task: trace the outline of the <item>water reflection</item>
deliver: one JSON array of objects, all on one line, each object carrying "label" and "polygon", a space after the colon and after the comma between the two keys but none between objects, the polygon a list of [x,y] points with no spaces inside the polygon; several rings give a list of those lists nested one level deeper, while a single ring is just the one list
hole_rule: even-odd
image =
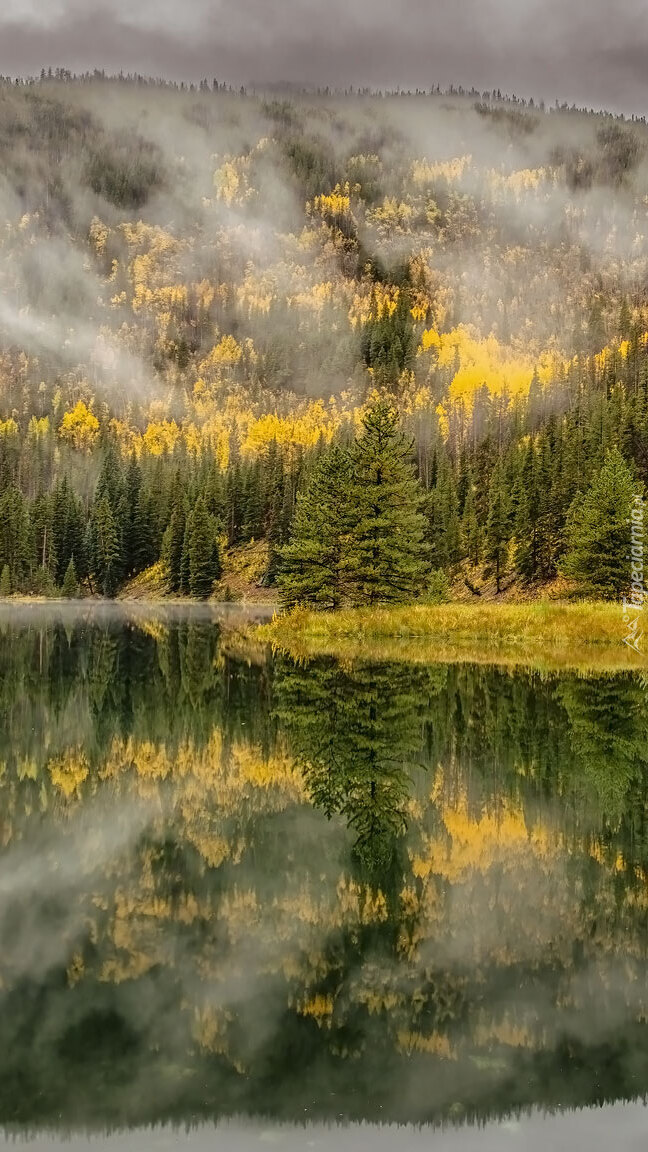
[{"label": "water reflection", "polygon": [[412,771],[423,766],[424,729],[430,712],[430,695],[438,690],[443,680],[434,671],[402,665],[364,664],[348,667],[331,660],[300,666],[285,658],[278,658],[273,671],[275,713],[301,769],[310,800],[330,818],[335,813],[342,815],[355,834],[355,853],[371,869],[387,868],[407,827],[407,804],[412,783]]},{"label": "water reflection", "polygon": [[260,1114],[280,1120],[471,1121],[518,1113],[529,1107],[582,1105],[640,1097],[648,1090],[648,843],[646,839],[646,695],[630,674],[592,679],[481,667],[319,662],[302,665],[252,649],[238,654],[207,613],[148,613],[125,608],[83,618],[53,611],[0,625],[0,1123],[26,1126],[99,1127]]}]

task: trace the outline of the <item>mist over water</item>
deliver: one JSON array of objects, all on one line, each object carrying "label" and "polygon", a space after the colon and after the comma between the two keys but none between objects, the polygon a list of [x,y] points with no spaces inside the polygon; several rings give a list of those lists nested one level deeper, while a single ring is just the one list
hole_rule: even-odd
[{"label": "mist over water", "polygon": [[[251,1152],[260,1148],[277,1147],[293,1152],[304,1149],[326,1150],[333,1144],[342,1152],[390,1152],[396,1139],[407,1152],[423,1152],[433,1146],[436,1152],[499,1152],[503,1149],[543,1152],[549,1146],[553,1152],[570,1152],[576,1144],[596,1152],[604,1152],[612,1143],[623,1152],[637,1152],[641,1148],[645,1129],[646,1111],[644,1104],[607,1105],[587,1113],[568,1113],[558,1116],[534,1115],[517,1120],[487,1125],[478,1129],[462,1127],[446,1128],[433,1134],[426,1128],[363,1125],[333,1126],[312,1125],[292,1126],[265,1126],[239,1120],[215,1126],[199,1127],[190,1130],[174,1128],[152,1129],[106,1135],[69,1136],[64,1140],[51,1133],[21,1141],[21,1146],[42,1152],[91,1147],[98,1152],[120,1152],[133,1147],[133,1141],[145,1152],[161,1152],[173,1147],[191,1152],[208,1152],[216,1143],[232,1152]],[[14,1135],[1,1143],[16,1144]]]}]

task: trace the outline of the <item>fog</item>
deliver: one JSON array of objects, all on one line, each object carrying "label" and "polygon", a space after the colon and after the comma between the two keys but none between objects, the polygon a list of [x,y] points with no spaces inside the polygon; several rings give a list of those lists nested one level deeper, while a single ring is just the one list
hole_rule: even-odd
[{"label": "fog", "polygon": [[79,70],[95,67],[149,73],[194,80],[215,75],[236,84],[286,81],[324,85],[428,86],[433,83],[474,85],[541,97],[641,113],[645,107],[647,82],[643,63],[647,45],[642,0],[620,0],[612,10],[608,0],[580,0],[566,5],[555,0],[491,0],[487,3],[407,0],[397,6],[360,0],[323,6],[312,0],[290,0],[268,5],[260,0],[250,0],[234,5],[225,1],[190,0],[180,7],[171,0],[148,0],[134,7],[124,0],[56,1],[43,6],[35,0],[8,0],[0,18],[0,72],[36,72],[49,63]]},{"label": "fog", "polygon": [[[609,298],[615,308],[624,292],[638,301],[648,270],[648,137],[644,125],[629,126],[581,115],[447,97],[378,100],[298,97],[286,106],[260,98],[112,84],[47,83],[33,87],[0,91],[0,132],[5,164],[0,186],[0,328],[5,346],[39,359],[41,377],[98,393],[121,418],[131,404],[178,403],[192,390],[200,360],[227,331],[252,342],[257,353],[280,359],[273,394],[341,392],[359,377],[358,335],[348,323],[349,300],[364,258],[393,268],[419,254],[451,306],[445,323],[468,322],[482,339],[493,333],[508,340],[504,311],[513,344],[533,357],[552,347],[569,355],[593,297]],[[199,334],[196,358],[183,373],[166,360],[165,308],[145,298],[204,282],[217,292],[214,317]],[[357,156],[367,156],[377,171],[365,201],[354,203],[348,223],[354,247],[328,231],[312,213],[313,195],[343,183]],[[294,301],[327,282],[333,287],[326,323],[296,310]],[[401,201],[415,223],[407,227],[380,226],[380,206]],[[436,165],[464,158],[458,175],[413,179],[413,163]],[[452,214],[451,229],[424,219],[432,192]],[[268,293],[268,306],[247,305],[248,277],[255,292]],[[188,303],[178,336],[196,340]],[[107,238],[100,250],[91,237],[98,221]],[[516,174],[532,183],[515,191]],[[143,300],[137,300],[138,276],[143,283]]]}]

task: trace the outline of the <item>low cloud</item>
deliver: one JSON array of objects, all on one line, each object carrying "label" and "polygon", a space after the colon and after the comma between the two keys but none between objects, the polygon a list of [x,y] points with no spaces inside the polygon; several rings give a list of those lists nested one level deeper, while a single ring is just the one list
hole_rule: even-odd
[{"label": "low cloud", "polygon": [[326,85],[427,86],[436,82],[470,84],[628,111],[643,112],[647,83],[643,62],[647,51],[640,32],[645,20],[641,0],[620,0],[611,22],[609,0],[581,0],[567,5],[554,0],[502,0],[424,3],[420,0],[403,0],[402,4],[333,1],[325,6],[310,0],[244,0],[235,6],[223,1],[190,0],[180,8],[169,0],[148,0],[134,8],[121,0],[111,4],[65,0],[43,7],[30,0],[12,0],[0,17],[0,70],[8,73],[33,72],[50,63],[76,69],[106,67],[190,79],[216,75],[233,82],[290,82]]}]

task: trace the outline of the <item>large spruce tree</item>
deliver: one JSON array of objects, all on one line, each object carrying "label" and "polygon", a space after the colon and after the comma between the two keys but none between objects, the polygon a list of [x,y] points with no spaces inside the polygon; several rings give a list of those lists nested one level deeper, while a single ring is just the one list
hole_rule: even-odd
[{"label": "large spruce tree", "polygon": [[608,599],[618,598],[628,590],[631,582],[631,568],[630,563],[631,541],[630,517],[637,488],[629,468],[618,449],[614,448],[607,453],[603,466],[584,495],[577,495],[570,508],[567,521],[567,549],[562,567],[564,574],[575,579],[586,594]]},{"label": "large spruce tree", "polygon": [[94,505],[91,524],[91,549],[93,560],[93,568],[103,595],[107,597],[113,597],[118,589],[121,570],[121,557],[118,530],[108,497],[103,495]]},{"label": "large spruce tree", "polygon": [[351,601],[356,604],[374,604],[380,602],[405,602],[417,596],[425,587],[430,575],[429,547],[426,541],[427,521],[423,510],[425,499],[412,462],[412,442],[403,434],[397,412],[390,403],[382,401],[370,408],[363,420],[364,432],[351,451],[352,482],[350,492],[353,521],[348,543],[347,568],[350,580]]},{"label": "large spruce tree", "polygon": [[189,590],[194,597],[205,599],[211,595],[214,584],[221,574],[221,567],[216,528],[213,518],[209,515],[204,501],[201,496],[196,503],[189,522],[190,530],[187,542],[189,561]]},{"label": "large spruce tree", "polygon": [[347,602],[355,605],[408,601],[423,590],[431,573],[426,538],[427,521],[423,511],[424,497],[411,461],[411,444],[401,431],[397,412],[385,401],[372,406],[364,418],[364,434],[349,451],[336,448],[324,455],[314,470],[310,484],[299,497],[291,542],[281,550],[282,567],[278,580],[286,605],[302,603],[331,609]]},{"label": "large spruce tree", "polygon": [[289,607],[300,603],[323,608],[337,608],[350,593],[347,544],[351,528],[351,461],[348,453],[336,447],[320,458],[308,485],[298,496],[291,541],[279,550],[280,568],[277,579],[284,603]]},{"label": "large spruce tree", "polygon": [[67,566],[62,586],[62,594],[64,598],[73,599],[78,595],[78,581],[73,558],[71,557]]},{"label": "large spruce tree", "polygon": [[486,529],[485,552],[486,559],[492,564],[496,582],[497,594],[501,592],[503,579],[507,566],[509,542],[511,534],[510,511],[510,502],[503,462],[498,460],[492,473],[489,489],[489,503]]},{"label": "large spruce tree", "polygon": [[7,565],[9,569],[11,584],[14,590],[19,589],[24,578],[28,575],[30,566],[30,529],[26,503],[19,489],[12,484],[0,497],[0,569]]},{"label": "large spruce tree", "polygon": [[170,520],[163,537],[162,550],[162,557],[165,568],[168,590],[175,595],[181,591],[181,566],[186,527],[186,513],[182,499],[178,497],[172,511]]}]

